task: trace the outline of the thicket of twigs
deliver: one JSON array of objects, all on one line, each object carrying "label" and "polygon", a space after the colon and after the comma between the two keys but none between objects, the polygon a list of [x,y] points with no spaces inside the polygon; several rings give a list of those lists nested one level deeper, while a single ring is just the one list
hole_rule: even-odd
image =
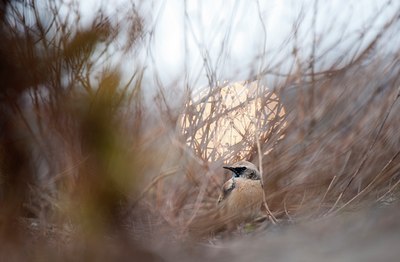
[{"label": "thicket of twigs", "polygon": [[[143,79],[145,66],[138,63],[131,68],[124,68],[119,59],[134,59],[141,56],[150,34],[146,22],[133,4],[127,6],[123,13],[100,9],[91,22],[83,26],[77,4],[73,2],[52,2],[38,8],[36,1],[2,1],[0,5],[0,78],[2,83],[0,93],[0,202],[0,254],[10,260],[36,260],[61,258],[65,260],[88,259],[99,260],[139,258],[158,261],[165,251],[157,245],[152,249],[146,245],[162,240],[177,241],[192,239],[187,227],[205,209],[210,209],[219,193],[219,189],[226,178],[220,166],[236,155],[262,166],[267,202],[278,223],[326,216],[375,204],[397,200],[400,180],[400,135],[399,130],[400,50],[393,42],[398,42],[399,10],[378,30],[369,32],[369,26],[354,40],[357,50],[349,50],[335,60],[328,60],[315,46],[309,56],[303,57],[294,27],[291,41],[293,65],[285,74],[279,73],[279,63],[264,69],[248,78],[261,84],[265,77],[276,77],[275,85],[270,87],[280,98],[278,106],[286,109],[286,115],[277,115],[269,126],[263,123],[246,145],[254,141],[251,148],[242,157],[243,147],[234,147],[228,154],[213,158],[204,153],[211,136],[195,142],[192,133],[209,126],[225,114],[214,95],[220,87],[210,78],[210,93],[202,98],[215,104],[215,113],[207,116],[195,110],[194,87],[182,88],[182,100],[170,102],[169,92],[181,92],[160,86],[147,86]],[[268,104],[270,90],[260,88],[260,98]],[[191,121],[187,127],[181,127],[184,116]],[[150,89],[157,94],[149,99],[145,92]],[[326,64],[321,71],[317,64]]]}]

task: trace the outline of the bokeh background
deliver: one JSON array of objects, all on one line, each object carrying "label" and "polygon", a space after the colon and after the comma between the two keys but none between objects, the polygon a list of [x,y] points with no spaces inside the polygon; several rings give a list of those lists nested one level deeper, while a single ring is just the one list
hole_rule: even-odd
[{"label": "bokeh background", "polygon": [[[47,1],[7,0],[0,3],[0,254],[3,261],[84,260],[230,260],[321,261],[378,260],[395,261],[400,252],[396,247],[400,237],[398,202],[400,177],[399,97],[400,93],[400,4],[396,1],[196,1]],[[212,216],[221,186],[230,177],[221,166],[243,159],[251,161],[262,171],[266,201],[271,212],[267,218],[227,231],[222,222]]]}]

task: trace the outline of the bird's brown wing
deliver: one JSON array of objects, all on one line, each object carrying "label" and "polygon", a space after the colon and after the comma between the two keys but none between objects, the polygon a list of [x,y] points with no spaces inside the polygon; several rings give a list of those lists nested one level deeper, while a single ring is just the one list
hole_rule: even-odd
[{"label": "bird's brown wing", "polygon": [[218,199],[217,204],[220,204],[232,191],[236,186],[235,181],[233,178],[225,182],[225,183],[222,188],[222,191]]}]

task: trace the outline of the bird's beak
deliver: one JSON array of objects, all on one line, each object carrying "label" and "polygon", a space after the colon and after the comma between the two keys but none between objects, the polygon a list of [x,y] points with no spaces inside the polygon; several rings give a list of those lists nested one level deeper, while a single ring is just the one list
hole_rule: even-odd
[{"label": "bird's beak", "polygon": [[237,170],[233,167],[227,166],[223,166],[224,169],[227,169],[233,172],[238,175],[239,175]]}]

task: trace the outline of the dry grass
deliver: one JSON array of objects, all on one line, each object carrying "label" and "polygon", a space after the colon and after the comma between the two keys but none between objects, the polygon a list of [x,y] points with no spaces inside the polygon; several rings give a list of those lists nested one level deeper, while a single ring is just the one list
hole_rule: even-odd
[{"label": "dry grass", "polygon": [[[392,235],[378,225],[389,215],[388,221],[396,221],[399,212],[379,211],[378,207],[390,202],[393,209],[397,207],[400,178],[400,134],[397,127],[400,122],[400,51],[388,43],[397,40],[400,9],[379,29],[374,37],[348,60],[331,61],[313,49],[310,59],[302,59],[295,27],[293,33],[293,65],[287,74],[276,73],[280,67],[266,68],[249,78],[259,84],[258,97],[262,106],[271,103],[271,91],[260,87],[265,78],[273,76],[277,79],[272,88],[279,97],[277,108],[285,108],[286,115],[277,114],[266,122],[259,116],[254,119],[257,130],[245,130],[243,143],[232,147],[230,151],[219,155],[206,148],[213,139],[211,130],[226,113],[215,95],[222,87],[210,80],[209,92],[202,97],[211,103],[211,114],[200,111],[191,86],[179,101],[169,102],[172,90],[166,91],[160,84],[150,106],[147,102],[146,85],[143,79],[144,67],[137,66],[129,78],[113,60],[117,57],[135,57],[146,42],[146,23],[133,4],[118,22],[101,10],[91,24],[81,28],[73,26],[82,18],[75,4],[61,3],[74,11],[67,18],[57,12],[58,4],[48,4],[52,15],[44,16],[35,4],[3,1],[0,5],[1,34],[0,53],[0,78],[2,82],[0,97],[0,202],[0,254],[9,261],[32,260],[107,260],[140,258],[146,260],[205,258],[222,258],[244,242],[251,243],[255,257],[264,257],[264,245],[293,245],[304,236],[312,245],[319,230],[330,232],[338,227],[337,240],[348,239],[347,226],[340,227],[340,218],[348,211],[368,217],[372,213],[367,206],[378,210],[378,219],[349,219],[362,222],[361,230],[368,230],[369,224],[377,232],[383,232],[389,241]],[[270,219],[241,227],[233,232],[221,232],[225,221],[210,230],[209,224],[203,228],[198,219],[213,211],[221,185],[228,177],[221,170],[222,163],[241,159],[249,160],[259,165],[263,174],[266,202],[278,224],[273,226]],[[195,240],[189,228],[197,223],[197,229],[207,232],[201,241]],[[304,219],[312,229],[310,237],[301,230]],[[316,65],[323,62],[332,65],[320,71]],[[278,233],[288,227],[295,231],[292,235]],[[320,219],[333,223],[339,226],[322,225]],[[193,134],[200,130],[203,135],[199,141]],[[400,230],[397,222],[389,225],[395,231]],[[248,100],[237,106],[241,108],[249,104]],[[300,224],[297,230],[286,225]],[[275,237],[265,239],[265,231]],[[354,42],[367,41],[362,36]],[[306,258],[308,253],[298,252]],[[182,128],[182,117],[186,119]]]}]

